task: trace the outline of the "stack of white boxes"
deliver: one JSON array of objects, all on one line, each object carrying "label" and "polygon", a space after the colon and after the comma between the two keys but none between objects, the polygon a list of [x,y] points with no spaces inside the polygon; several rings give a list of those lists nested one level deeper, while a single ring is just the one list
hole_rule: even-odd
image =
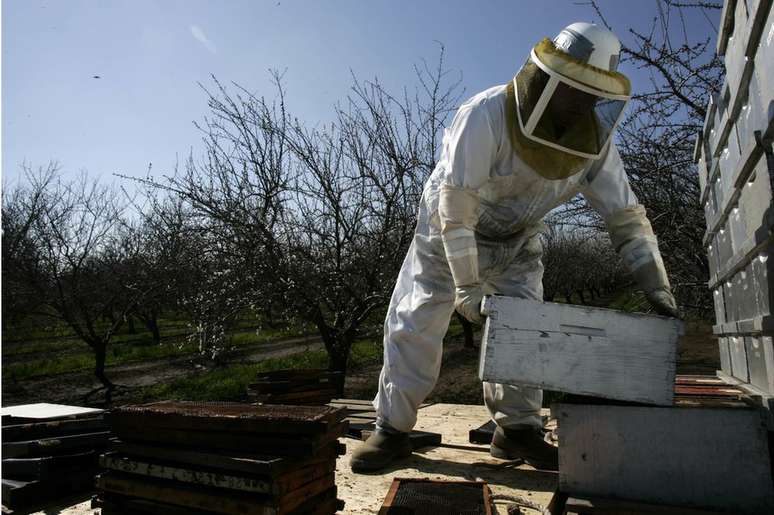
[{"label": "stack of white boxes", "polygon": [[771,232],[774,221],[771,186],[774,179],[774,157],[771,152],[774,134],[774,13],[771,0],[725,0],[717,51],[725,58],[726,80],[720,93],[709,101],[704,128],[697,141],[694,158],[698,166],[702,202],[706,216],[707,228],[704,241],[709,258],[710,272],[709,284],[714,300],[716,319],[714,330],[719,340],[722,377],[732,382],[738,382],[753,394],[760,395],[766,406],[774,393],[774,318],[771,311],[773,288],[770,293],[769,272],[774,263],[769,257],[774,249]]}]

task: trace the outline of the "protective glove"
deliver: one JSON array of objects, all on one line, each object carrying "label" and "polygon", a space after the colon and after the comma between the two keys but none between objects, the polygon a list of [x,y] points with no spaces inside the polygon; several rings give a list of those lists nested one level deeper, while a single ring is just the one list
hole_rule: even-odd
[{"label": "protective glove", "polygon": [[667,275],[660,257],[657,260],[649,261],[632,272],[632,275],[639,286],[644,292],[646,297],[656,312],[661,315],[680,318],[675,299],[671,291]]},{"label": "protective glove", "polygon": [[663,287],[647,292],[646,293],[646,297],[653,308],[660,315],[672,317],[676,318],[680,318],[680,316],[674,296],[668,287]]},{"label": "protective glove", "polygon": [[471,322],[479,325],[483,324],[483,318],[480,312],[483,293],[480,284],[474,284],[470,285],[465,285],[456,287],[455,294],[455,300],[454,304],[457,312]]},{"label": "protective glove", "polygon": [[607,217],[606,222],[612,243],[628,268],[630,269],[635,280],[656,312],[661,315],[680,318],[676,303],[670,287],[669,280],[658,247],[657,239],[647,218],[643,205],[636,205],[621,209]]}]

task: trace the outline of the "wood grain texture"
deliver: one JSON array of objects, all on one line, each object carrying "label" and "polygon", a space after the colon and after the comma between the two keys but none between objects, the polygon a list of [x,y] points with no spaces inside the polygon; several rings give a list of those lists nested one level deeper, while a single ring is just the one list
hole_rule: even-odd
[{"label": "wood grain texture", "polygon": [[774,509],[774,495],[766,430],[760,411],[752,409],[659,408],[655,407],[566,404],[555,404],[552,411],[558,418],[560,490],[572,494],[627,499],[636,501],[730,510],[734,513],[772,513]]},{"label": "wood grain texture", "polygon": [[677,340],[683,329],[680,320],[657,316],[624,313],[613,310],[542,302],[494,295],[485,299],[482,310],[487,316],[483,335],[479,375],[483,381],[532,386],[578,394],[661,405],[672,405]]}]

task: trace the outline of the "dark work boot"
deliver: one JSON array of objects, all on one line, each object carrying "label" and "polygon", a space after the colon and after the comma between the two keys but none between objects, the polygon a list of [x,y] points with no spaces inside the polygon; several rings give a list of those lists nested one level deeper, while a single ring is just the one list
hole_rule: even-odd
[{"label": "dark work boot", "polygon": [[354,450],[350,463],[352,470],[356,472],[376,471],[386,467],[397,459],[411,456],[412,448],[408,433],[398,432],[388,432],[377,430],[372,433],[370,437]]},{"label": "dark work boot", "polygon": [[558,471],[558,451],[556,447],[545,441],[542,430],[538,428],[510,429],[504,428],[498,426],[495,431],[490,448],[490,455],[496,458],[509,460],[522,459],[528,464],[538,469]]}]

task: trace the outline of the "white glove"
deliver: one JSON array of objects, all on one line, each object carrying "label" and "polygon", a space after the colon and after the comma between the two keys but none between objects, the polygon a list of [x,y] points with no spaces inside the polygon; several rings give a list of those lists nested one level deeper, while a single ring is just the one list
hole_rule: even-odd
[{"label": "white glove", "polygon": [[658,314],[675,318],[680,318],[680,316],[675,299],[669,288],[659,288],[646,293],[646,297],[651,305]]},{"label": "white glove", "polygon": [[483,318],[480,311],[483,294],[480,284],[474,284],[472,285],[465,285],[456,287],[455,294],[455,309],[464,317],[471,322],[479,325],[483,324]]}]

